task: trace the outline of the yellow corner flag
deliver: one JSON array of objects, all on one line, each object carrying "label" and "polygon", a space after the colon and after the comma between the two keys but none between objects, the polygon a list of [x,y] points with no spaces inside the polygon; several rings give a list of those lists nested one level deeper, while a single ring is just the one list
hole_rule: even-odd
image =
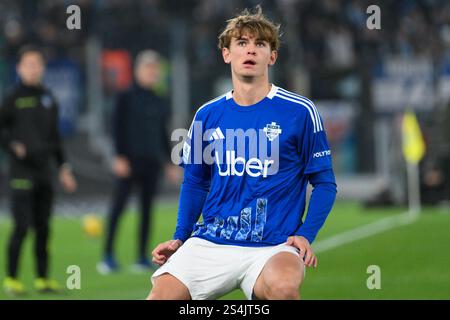
[{"label": "yellow corner flag", "polygon": [[417,164],[423,157],[425,153],[425,145],[423,137],[421,132],[420,127],[415,114],[411,111],[406,111],[403,117],[402,128],[402,134],[403,150],[404,156],[407,162]]}]

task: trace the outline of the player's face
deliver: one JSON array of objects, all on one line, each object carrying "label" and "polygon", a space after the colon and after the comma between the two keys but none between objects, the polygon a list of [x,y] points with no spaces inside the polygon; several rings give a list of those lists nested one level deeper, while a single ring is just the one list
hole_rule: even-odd
[{"label": "player's face", "polygon": [[231,64],[232,72],[239,77],[251,78],[264,76],[268,76],[268,66],[275,63],[277,56],[277,51],[271,49],[269,42],[244,32],[240,38],[233,37],[230,44],[230,48],[224,48],[222,52],[224,60],[227,64]]},{"label": "player's face", "polygon": [[41,83],[45,68],[43,59],[40,53],[34,52],[30,52],[25,54],[24,54],[19,63],[17,67],[17,71],[23,83],[27,85],[37,85]]}]

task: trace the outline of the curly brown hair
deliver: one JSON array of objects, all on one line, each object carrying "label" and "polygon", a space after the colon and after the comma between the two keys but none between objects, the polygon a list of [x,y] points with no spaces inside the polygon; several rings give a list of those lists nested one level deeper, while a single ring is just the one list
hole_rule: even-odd
[{"label": "curly brown hair", "polygon": [[239,38],[245,33],[248,33],[261,39],[268,42],[270,44],[271,50],[278,50],[280,46],[280,25],[273,22],[266,18],[262,12],[262,9],[258,4],[252,12],[246,9],[233,18],[228,20],[225,28],[218,37],[219,40],[218,45],[219,49],[228,48],[230,47],[232,37]]}]

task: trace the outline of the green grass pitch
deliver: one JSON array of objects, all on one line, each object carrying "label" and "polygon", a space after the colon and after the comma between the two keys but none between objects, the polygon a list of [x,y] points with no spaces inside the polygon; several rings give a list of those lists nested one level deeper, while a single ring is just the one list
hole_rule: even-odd
[{"label": "green grass pitch", "polygon": [[[425,208],[418,220],[413,223],[380,233],[318,254],[319,265],[317,269],[307,269],[306,275],[301,294],[303,299],[450,299],[450,213],[447,209]],[[32,287],[35,266],[32,251],[32,234],[29,235],[24,246],[20,266],[20,277],[29,289],[29,294],[21,299],[144,299],[150,290],[150,274],[134,274],[128,268],[135,261],[137,241],[136,237],[138,216],[135,212],[130,211],[122,217],[119,232],[116,240],[117,256],[122,268],[118,274],[104,276],[97,273],[95,266],[101,257],[103,237],[92,239],[83,234],[81,218],[68,218],[57,216],[53,219],[50,248],[52,253],[51,266],[51,276],[64,285],[68,276],[65,271],[69,265],[78,265],[81,269],[81,290],[67,290],[61,295],[44,295],[33,292]],[[365,209],[353,202],[337,202],[316,242],[331,236],[380,219],[402,213],[405,208],[381,209]],[[150,249],[171,237],[176,221],[176,204],[158,204],[155,210]],[[2,219],[0,223],[0,279],[4,280],[5,274],[6,242],[11,230],[10,219]],[[366,268],[371,265],[378,265],[381,270],[381,289],[369,290],[365,284],[369,275]],[[243,292],[235,290],[221,299],[245,299]],[[0,299],[11,299],[1,291]]]}]

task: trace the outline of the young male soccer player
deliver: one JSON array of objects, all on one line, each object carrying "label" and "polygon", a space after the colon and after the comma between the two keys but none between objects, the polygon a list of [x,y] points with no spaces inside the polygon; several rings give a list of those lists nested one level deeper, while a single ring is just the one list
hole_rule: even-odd
[{"label": "young male soccer player", "polygon": [[[305,267],[317,266],[317,259],[310,246],[326,219],[335,199],[336,187],[329,150],[323,124],[316,108],[310,100],[269,83],[268,68],[276,62],[279,45],[278,27],[264,17],[259,7],[255,13],[245,11],[229,21],[219,38],[219,45],[225,62],[231,66],[233,90],[203,105],[196,114],[183,149],[184,180],[181,189],[177,227],[173,239],[158,245],[153,252],[153,260],[161,266],[152,276],[153,288],[147,299],[215,299],[240,286],[248,299],[300,299],[299,288],[303,280]],[[305,205],[305,195],[308,181],[314,186],[306,218],[302,221]],[[203,222],[196,222],[202,212]]]},{"label": "young male soccer player", "polygon": [[58,129],[58,106],[50,91],[42,85],[45,66],[43,54],[36,47],[28,46],[21,50],[17,67],[20,82],[10,95],[6,97],[0,108],[0,120],[1,144],[10,154],[10,170],[11,208],[14,224],[7,251],[8,262],[7,269],[7,277],[3,282],[4,289],[7,293],[17,295],[25,293],[25,286],[17,279],[19,258],[24,238],[32,226],[35,232],[35,252],[37,260],[37,273],[38,277],[35,282],[35,289],[41,292],[59,291],[60,287],[55,280],[48,279],[48,249],[49,227],[53,199],[52,176],[51,166],[55,160],[59,168],[59,179],[64,189],[68,192],[73,192],[76,188],[76,183],[69,166],[65,161]]}]

